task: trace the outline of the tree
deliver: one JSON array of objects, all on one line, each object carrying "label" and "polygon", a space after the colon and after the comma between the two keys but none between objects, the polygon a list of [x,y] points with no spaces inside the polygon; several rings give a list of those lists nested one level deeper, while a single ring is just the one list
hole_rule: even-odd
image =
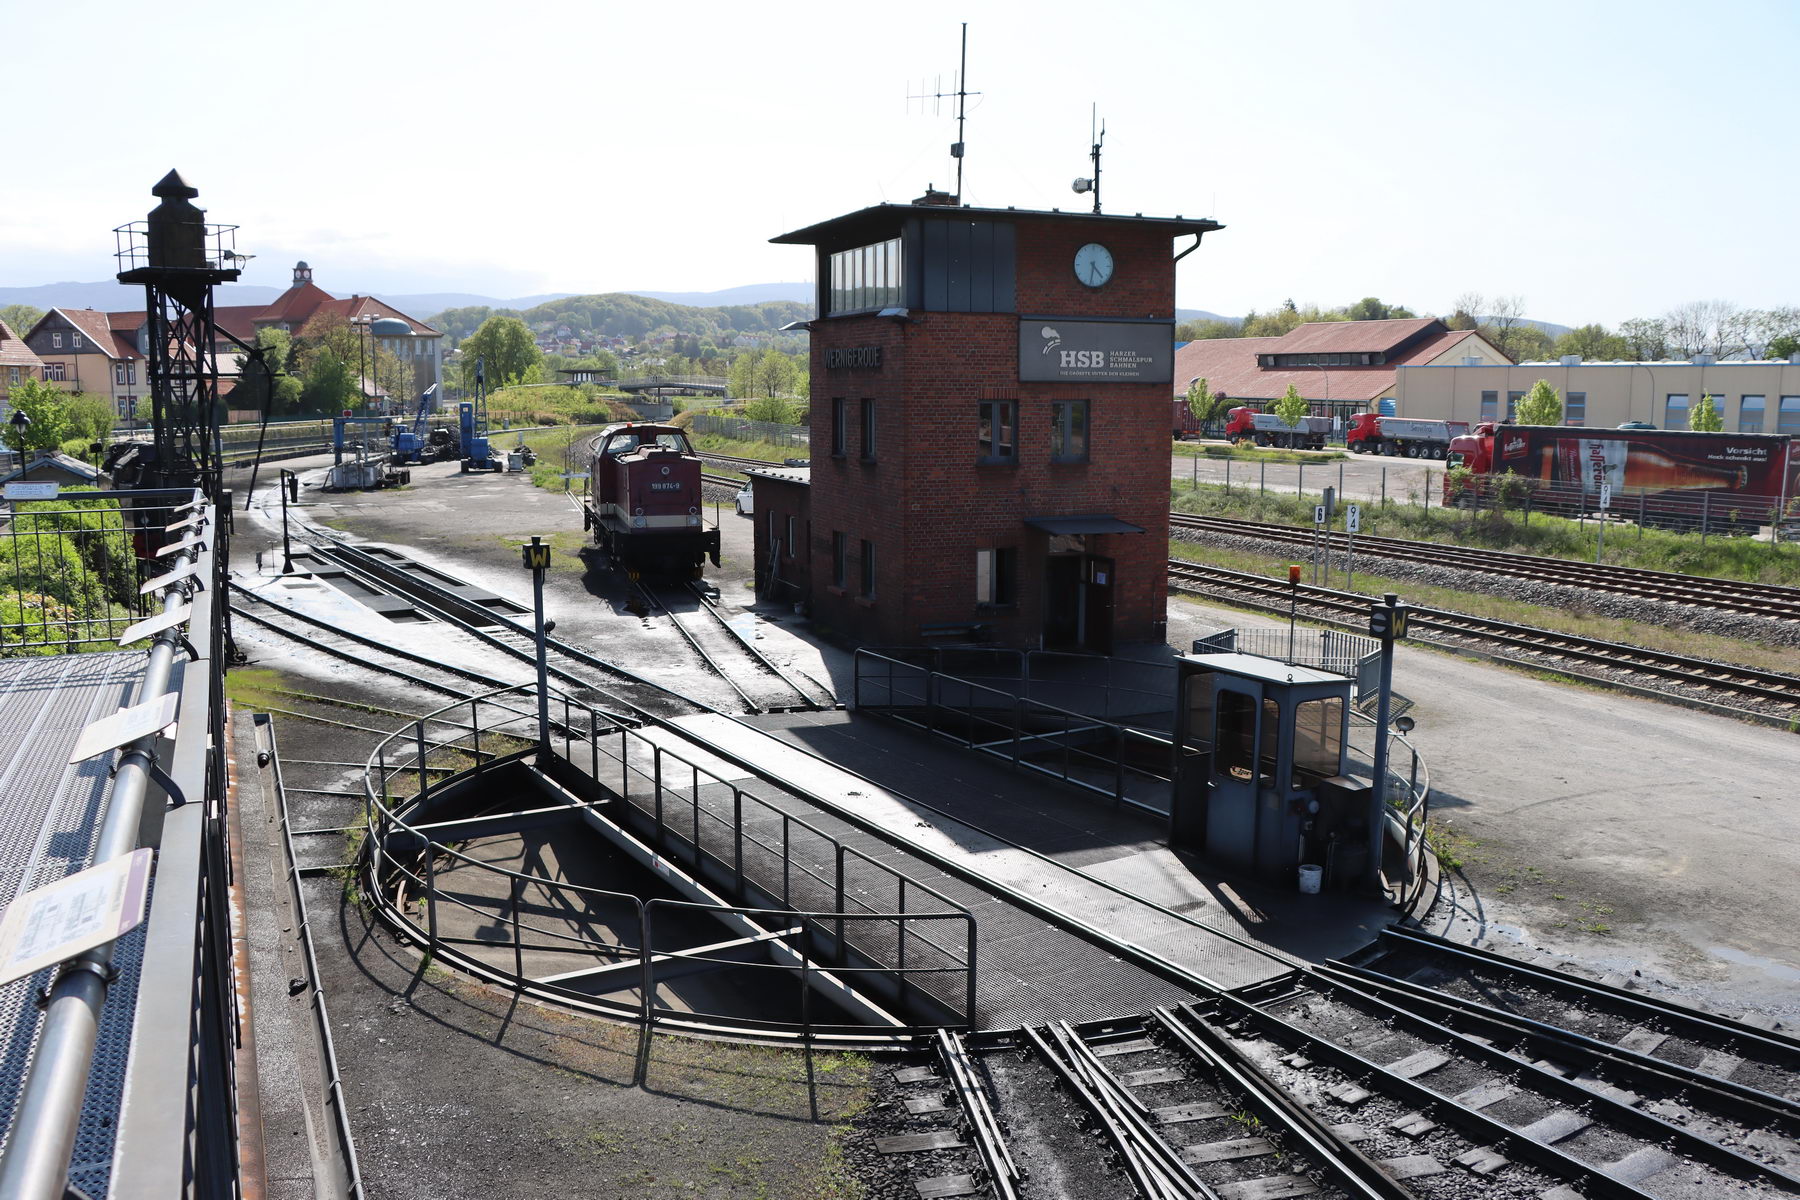
[{"label": "tree", "polygon": [[70,394],[43,381],[28,378],[10,388],[8,399],[11,408],[25,416],[30,423],[22,430],[10,424],[6,426],[5,437],[21,455],[56,451],[70,434],[68,405]]},{"label": "tree", "polygon": [[1275,401],[1271,411],[1289,428],[1297,427],[1302,419],[1310,413],[1310,405],[1306,399],[1302,397],[1293,384],[1289,384],[1283,396]]},{"label": "tree", "polygon": [[1186,404],[1193,419],[1198,423],[1205,422],[1213,402],[1211,392],[1206,379],[1202,377],[1192,381],[1186,395]]},{"label": "tree", "polygon": [[1562,424],[1564,408],[1561,396],[1546,380],[1539,379],[1519,401],[1516,408],[1516,419],[1520,424],[1551,426]]},{"label": "tree", "polygon": [[1573,329],[1556,340],[1551,353],[1557,357],[1573,354],[1590,361],[1610,361],[1627,358],[1627,346],[1626,339],[1610,332],[1601,324],[1588,324]]},{"label": "tree", "polygon": [[1724,419],[1711,393],[1705,393],[1690,412],[1690,428],[1695,431],[1704,432],[1719,432],[1723,430]]},{"label": "tree", "polygon": [[1400,319],[1412,318],[1415,314],[1405,307],[1396,305],[1392,306],[1386,304],[1375,297],[1367,297],[1349,306],[1346,311],[1347,318],[1352,321]]},{"label": "tree", "polygon": [[65,439],[79,438],[85,442],[103,441],[115,426],[117,417],[113,405],[100,397],[77,393],[69,396],[66,408],[68,428],[64,435]]},{"label": "tree", "polygon": [[1727,300],[1691,301],[1669,311],[1663,318],[1669,350],[1689,360],[1698,354],[1709,354],[1720,360],[1742,353],[1749,348],[1757,315],[1742,309]]},{"label": "tree", "polygon": [[1176,329],[1176,341],[1209,340],[1223,338],[1233,338],[1239,336],[1241,328],[1240,324],[1227,320],[1200,320],[1181,323]]},{"label": "tree", "polygon": [[17,303],[0,307],[0,319],[21,338],[43,317],[44,311],[28,304]]},{"label": "tree", "polygon": [[491,389],[541,379],[541,373],[532,379],[534,367],[540,370],[542,356],[528,327],[517,317],[495,315],[489,318],[461,344],[465,389],[473,392],[477,359],[484,360],[486,385]]},{"label": "tree", "polygon": [[1770,359],[1787,359],[1800,352],[1800,336],[1792,334],[1783,334],[1777,336],[1768,342],[1765,352],[1765,356]]},{"label": "tree", "polygon": [[353,409],[358,404],[359,390],[356,371],[333,350],[325,347],[312,356],[303,384],[302,403],[307,410],[320,413],[335,414],[345,409]]},{"label": "tree", "polygon": [[1625,358],[1634,361],[1660,361],[1668,357],[1667,336],[1664,322],[1657,318],[1634,318],[1621,323],[1620,335],[1625,343]]}]

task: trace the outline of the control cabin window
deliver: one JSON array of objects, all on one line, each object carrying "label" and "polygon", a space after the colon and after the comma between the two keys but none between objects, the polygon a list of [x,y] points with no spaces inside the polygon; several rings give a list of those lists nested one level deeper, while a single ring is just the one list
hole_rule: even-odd
[{"label": "control cabin window", "polygon": [[842,397],[831,399],[831,454],[836,457],[842,457],[846,451],[846,413],[847,401]]},{"label": "control cabin window", "polygon": [[1273,786],[1279,735],[1279,706],[1272,700],[1262,701],[1262,728],[1259,747],[1257,727],[1258,703],[1255,698],[1233,691],[1220,691],[1215,696],[1216,723],[1214,735],[1215,773],[1246,781],[1255,780],[1261,786]]},{"label": "control cabin window", "polygon": [[1497,420],[1498,398],[1498,391],[1482,391],[1480,398],[1480,413],[1479,420],[1484,422]]},{"label": "control cabin window", "polygon": [[1051,410],[1051,458],[1052,462],[1075,463],[1088,461],[1088,401],[1084,400],[1052,401]]},{"label": "control cabin window", "polygon": [[860,545],[860,595],[866,598],[873,597],[875,593],[875,548],[869,540],[861,540]]},{"label": "control cabin window", "polygon": [[1012,401],[982,401],[978,406],[978,461],[982,463],[1013,463],[1017,461],[1016,426],[1016,404]]},{"label": "control cabin window", "polygon": [[1738,431],[1746,433],[1762,433],[1766,399],[1764,395],[1747,395],[1741,395],[1739,416]]},{"label": "control cabin window", "polygon": [[860,458],[867,463],[876,460],[876,430],[875,421],[876,405],[873,399],[862,399],[860,403]]},{"label": "control cabin window", "polygon": [[1585,424],[1586,392],[1569,392],[1566,397],[1564,409],[1564,425],[1579,427]]},{"label": "control cabin window", "polygon": [[1015,603],[1016,549],[1009,547],[976,550],[976,592],[977,604],[985,606],[1009,606]]},{"label": "control cabin window", "polygon": [[1310,786],[1318,781],[1338,775],[1342,749],[1343,701],[1335,696],[1301,703],[1296,708],[1293,784],[1295,788]]},{"label": "control cabin window", "polygon": [[1689,428],[1689,398],[1687,394],[1666,394],[1664,421],[1664,428],[1671,430],[1684,430]]},{"label": "control cabin window", "polygon": [[829,315],[901,306],[904,279],[900,238],[833,253],[830,257]]},{"label": "control cabin window", "polygon": [[832,576],[833,586],[841,589],[845,587],[847,578],[847,535],[841,531],[834,531],[832,535],[832,551],[833,555]]}]

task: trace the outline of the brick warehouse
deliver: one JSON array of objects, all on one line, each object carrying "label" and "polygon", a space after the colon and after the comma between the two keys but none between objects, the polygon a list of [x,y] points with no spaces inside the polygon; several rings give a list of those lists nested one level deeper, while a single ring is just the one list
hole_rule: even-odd
[{"label": "brick warehouse", "polygon": [[[811,469],[771,483],[756,520],[758,575],[804,597],[815,620],[863,644],[901,645],[946,640],[1110,652],[1115,643],[1161,641],[1165,619],[1169,458],[1167,409],[1172,377],[1176,261],[1219,225],[1213,221],[962,207],[937,192],[911,204],[875,206],[774,238],[774,242],[815,247],[819,314],[811,329]],[[1194,244],[1173,254],[1172,239],[1187,235]]]}]

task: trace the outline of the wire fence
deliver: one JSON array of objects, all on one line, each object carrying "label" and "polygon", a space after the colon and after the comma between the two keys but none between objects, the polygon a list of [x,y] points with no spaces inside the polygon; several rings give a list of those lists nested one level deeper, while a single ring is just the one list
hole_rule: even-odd
[{"label": "wire fence", "polygon": [[697,413],[692,416],[692,430],[699,434],[708,434],[741,440],[758,440],[801,449],[808,449],[810,445],[810,430],[808,426],[756,421],[713,413]]},{"label": "wire fence", "polygon": [[0,658],[115,648],[118,635],[149,612],[149,598],[139,593],[147,573],[150,533],[172,523],[168,504],[126,506],[116,499],[81,500],[82,493],[65,493],[56,500],[11,503],[10,511],[0,518]]}]

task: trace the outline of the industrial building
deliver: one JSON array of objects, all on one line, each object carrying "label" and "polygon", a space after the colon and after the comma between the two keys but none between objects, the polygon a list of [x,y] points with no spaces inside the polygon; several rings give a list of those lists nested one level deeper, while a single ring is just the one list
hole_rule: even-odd
[{"label": "industrial building", "polygon": [[[1220,225],[1208,220],[966,207],[933,192],[910,204],[880,204],[777,237],[774,242],[815,247],[819,296],[811,331],[811,466],[804,480],[790,473],[784,502],[758,513],[758,570],[793,558],[786,579],[804,578],[813,619],[859,643],[891,645],[968,640],[1107,653],[1119,642],[1161,641],[1165,618],[1169,393],[1173,380],[1175,262]],[[1172,254],[1171,240],[1190,235],[1194,243]],[[791,495],[805,488],[804,512]]]}]

